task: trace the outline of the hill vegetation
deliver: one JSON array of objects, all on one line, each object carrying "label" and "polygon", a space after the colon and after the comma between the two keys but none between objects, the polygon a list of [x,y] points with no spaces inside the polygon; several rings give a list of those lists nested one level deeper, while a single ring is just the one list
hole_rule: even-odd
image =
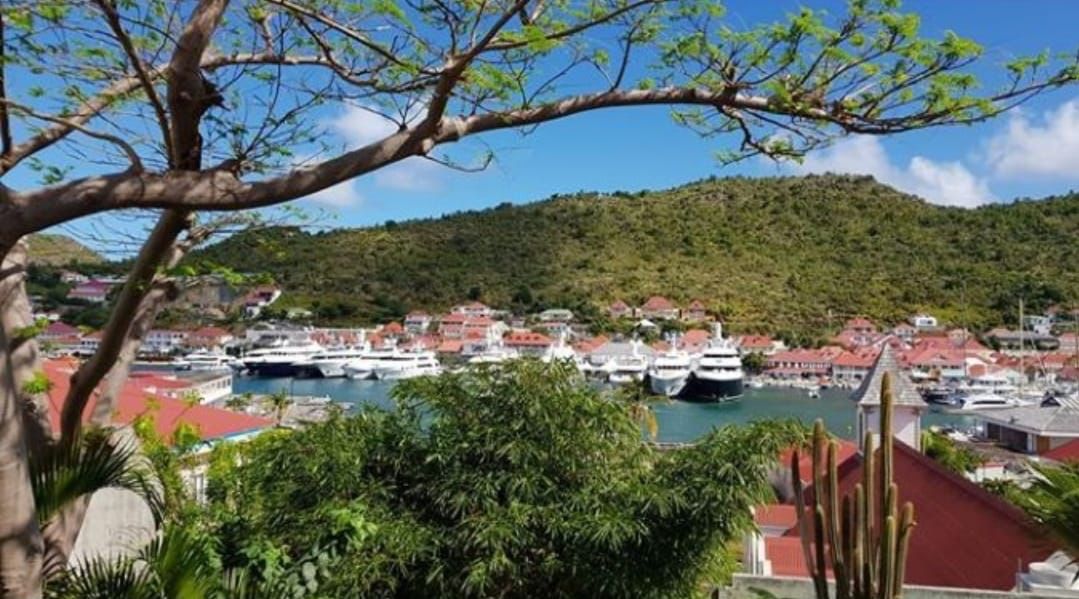
[{"label": "hill vegetation", "polygon": [[40,233],[29,236],[29,259],[32,264],[51,266],[62,266],[72,264],[99,264],[105,261],[103,257],[79,242],[65,235]]},{"label": "hill vegetation", "polygon": [[710,179],[663,191],[603,195],[582,193],[524,205],[504,204],[492,209],[367,228],[309,233],[289,227],[239,234],[202,251],[197,258],[245,271],[267,272],[285,287],[285,304],[312,308],[319,320],[361,322],[396,318],[409,309],[439,310],[469,297],[522,311],[561,305],[595,317],[615,298],[634,304],[655,293],[683,303],[699,297],[737,331],[824,333],[852,315],[866,315],[884,322],[894,322],[926,309],[949,322],[977,327],[1013,321],[1020,296],[1032,310],[1079,297],[1079,194],[988,206],[973,210],[935,206],[864,177],[826,176]]}]

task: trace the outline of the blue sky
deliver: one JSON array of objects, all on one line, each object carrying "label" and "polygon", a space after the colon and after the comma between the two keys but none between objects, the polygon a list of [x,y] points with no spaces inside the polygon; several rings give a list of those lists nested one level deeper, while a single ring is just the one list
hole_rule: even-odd
[{"label": "blue sky", "polygon": [[[713,160],[716,151],[737,140],[720,138],[702,139],[672,122],[665,108],[629,108],[592,113],[545,125],[527,137],[509,132],[486,136],[483,141],[496,152],[497,162],[481,174],[461,174],[415,160],[326,193],[317,205],[328,206],[337,214],[336,225],[353,226],[488,207],[503,202],[528,202],[565,192],[658,189],[713,175],[767,175],[826,171],[863,172],[936,203],[968,206],[1023,197],[1039,197],[1079,188],[1079,86],[1034,99],[1016,113],[986,124],[909,133],[889,138],[859,138],[846,140],[810,156],[801,167],[754,160],[726,167]],[[1079,20],[1079,3],[1060,0],[1035,1],[997,0],[908,0],[903,7],[921,13],[924,33],[933,36],[950,29],[981,42],[987,51],[976,73],[991,81],[1000,64],[1013,57],[1052,48],[1055,52],[1079,48],[1074,26]],[[729,17],[750,24],[779,18],[803,5],[834,10],[842,5],[835,2],[735,1],[727,3]],[[339,131],[347,130],[351,119],[365,120],[365,116],[340,109],[333,117]]]},{"label": "blue sky", "polygon": [[[498,158],[487,171],[476,174],[453,172],[419,158],[341,185],[300,204],[327,209],[335,215],[332,226],[356,226],[488,207],[504,202],[530,202],[555,194],[586,190],[609,191],[665,188],[712,175],[768,175],[828,171],[870,173],[885,182],[937,203],[966,206],[1060,193],[1079,188],[1079,87],[1038,97],[1017,112],[987,124],[910,133],[890,138],[852,138],[810,156],[800,168],[756,160],[723,167],[714,160],[714,153],[738,141],[732,138],[702,139],[673,123],[664,108],[631,108],[595,112],[544,125],[528,136],[502,131],[454,150],[464,160],[490,147]],[[987,53],[975,71],[985,80],[992,80],[1000,64],[1015,56],[1044,50],[1075,51],[1079,45],[1074,25],[1079,22],[1079,3],[1066,0],[908,0],[903,7],[922,14],[923,34],[937,36],[948,28],[982,43]],[[730,20],[747,24],[776,20],[804,5],[842,13],[842,1],[732,0],[726,3]],[[347,145],[358,145],[386,127],[366,112],[336,105],[317,115],[320,124]],[[16,188],[32,186],[34,177],[21,168],[6,183]]]}]

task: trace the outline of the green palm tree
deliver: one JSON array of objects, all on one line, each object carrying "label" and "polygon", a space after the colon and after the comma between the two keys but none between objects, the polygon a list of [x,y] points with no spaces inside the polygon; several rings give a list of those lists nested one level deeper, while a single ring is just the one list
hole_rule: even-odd
[{"label": "green palm tree", "polygon": [[284,418],[291,404],[291,400],[284,390],[280,390],[270,395],[266,400],[266,402],[273,412],[275,420],[277,426],[281,426]]},{"label": "green palm tree", "polygon": [[1015,501],[1061,545],[1063,549],[1075,560],[1079,561],[1079,463],[1070,463],[1062,466],[1034,465],[1036,477],[1027,489],[1015,494]]}]

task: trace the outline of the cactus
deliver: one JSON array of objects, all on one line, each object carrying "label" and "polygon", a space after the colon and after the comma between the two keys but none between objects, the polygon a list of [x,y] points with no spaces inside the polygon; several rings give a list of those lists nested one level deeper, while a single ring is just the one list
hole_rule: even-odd
[{"label": "cactus", "polygon": [[[817,599],[831,599],[827,579],[827,568],[830,563],[835,583],[835,599],[899,599],[901,593],[910,536],[915,525],[913,505],[908,502],[898,510],[898,488],[893,479],[892,394],[890,376],[885,374],[882,381],[880,422],[881,444],[878,455],[874,451],[873,435],[867,431],[864,441],[863,477],[850,494],[841,496],[837,471],[837,441],[829,439],[822,421],[815,422],[812,441],[813,473],[813,502],[807,511],[799,468],[799,452],[795,451],[791,461],[791,467],[799,529],[806,564],[814,583]],[[879,458],[879,477],[876,471]]]}]

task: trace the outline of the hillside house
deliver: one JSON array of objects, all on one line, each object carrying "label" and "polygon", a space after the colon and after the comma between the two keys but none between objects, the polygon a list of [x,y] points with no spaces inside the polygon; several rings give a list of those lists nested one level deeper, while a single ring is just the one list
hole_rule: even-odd
[{"label": "hillside house", "polygon": [[484,317],[491,318],[494,314],[494,310],[490,307],[483,303],[478,301],[473,301],[466,303],[452,307],[450,312],[454,314],[461,314],[470,317]]},{"label": "hillside house", "polygon": [[634,313],[631,307],[622,300],[617,300],[608,307],[608,313],[611,318],[616,319],[632,317]]},{"label": "hillside house", "polygon": [[537,357],[541,357],[551,348],[554,343],[554,339],[543,334],[529,331],[512,331],[503,338],[502,342],[505,347],[516,351],[518,355],[524,357],[528,356]]},{"label": "hillside house", "polygon": [[661,296],[652,296],[638,309],[638,316],[644,319],[655,320],[675,320],[679,318],[679,308],[670,300]]},{"label": "hillside house", "polygon": [[703,322],[708,318],[706,305],[700,300],[694,299],[683,312],[682,315],[683,320],[690,322]]},{"label": "hillside house", "polygon": [[939,324],[937,318],[928,314],[920,313],[910,317],[909,323],[919,330],[933,330],[938,328]]},{"label": "hillside house", "polygon": [[857,317],[847,320],[844,326],[844,330],[868,335],[878,332],[876,325],[871,321],[863,317]]},{"label": "hillside house", "polygon": [[100,280],[90,279],[77,284],[69,290],[66,297],[73,300],[78,300],[93,303],[102,303],[107,301],[109,293],[115,284]]},{"label": "hillside house", "polygon": [[404,327],[410,334],[419,335],[426,333],[432,322],[432,317],[427,313],[423,311],[412,311],[407,314],[404,320]]}]

